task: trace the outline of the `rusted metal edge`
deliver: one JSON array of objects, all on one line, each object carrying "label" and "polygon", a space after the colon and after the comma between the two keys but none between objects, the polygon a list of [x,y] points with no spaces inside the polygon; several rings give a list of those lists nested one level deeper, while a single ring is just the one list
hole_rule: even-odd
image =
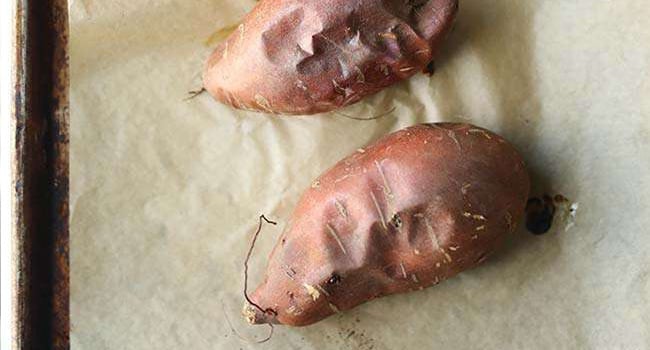
[{"label": "rusted metal edge", "polygon": [[15,104],[12,118],[14,147],[12,156],[13,224],[14,268],[13,287],[14,318],[13,347],[17,349],[69,349],[69,238],[68,221],[69,155],[68,151],[69,139],[68,87],[69,83],[68,54],[68,18],[66,0],[16,0],[16,19],[14,96]]}]

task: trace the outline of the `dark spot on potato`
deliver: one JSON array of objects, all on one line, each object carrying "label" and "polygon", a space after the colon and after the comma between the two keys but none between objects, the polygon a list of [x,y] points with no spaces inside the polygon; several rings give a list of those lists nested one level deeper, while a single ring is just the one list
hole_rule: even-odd
[{"label": "dark spot on potato", "polygon": [[430,75],[428,76],[433,76],[435,72],[435,63],[432,59],[427,65],[424,70],[424,73]]},{"label": "dark spot on potato", "polygon": [[551,228],[555,212],[556,209],[552,197],[545,195],[541,198],[532,198],[528,200],[526,208],[526,228],[532,233],[536,235],[541,235],[547,233]]},{"label": "dark spot on potato", "polygon": [[427,1],[428,0],[408,0],[407,2],[408,6],[418,9],[425,5]]},{"label": "dark spot on potato", "polygon": [[341,277],[337,274],[335,273],[328,279],[327,283],[330,285],[335,285],[340,283],[341,281]]},{"label": "dark spot on potato", "polygon": [[403,223],[399,214],[396,214],[391,218],[390,223],[392,225],[396,228],[400,228],[401,227]]}]

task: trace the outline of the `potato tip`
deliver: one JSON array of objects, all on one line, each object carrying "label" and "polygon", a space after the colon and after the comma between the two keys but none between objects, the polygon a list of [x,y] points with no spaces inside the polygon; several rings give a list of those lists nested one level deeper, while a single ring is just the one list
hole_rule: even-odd
[{"label": "potato tip", "polygon": [[249,324],[253,325],[264,324],[276,324],[278,323],[274,313],[268,312],[263,312],[250,304],[246,303],[243,308],[242,314]]}]

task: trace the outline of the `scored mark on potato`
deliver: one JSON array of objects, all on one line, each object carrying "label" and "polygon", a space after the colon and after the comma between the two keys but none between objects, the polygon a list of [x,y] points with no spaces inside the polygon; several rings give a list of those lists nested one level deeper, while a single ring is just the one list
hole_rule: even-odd
[{"label": "scored mark on potato", "polygon": [[268,100],[263,96],[259,94],[256,94],[254,97],[255,101],[259,107],[270,113],[272,113],[273,112],[271,108],[271,106]]},{"label": "scored mark on potato", "polygon": [[389,201],[394,198],[394,196],[388,182],[382,167],[380,163],[376,160],[374,162],[377,169],[382,179],[383,185],[383,191],[387,201]]},{"label": "scored mark on potato", "polygon": [[480,214],[474,214],[469,212],[465,212],[464,211],[463,216],[467,218],[471,218],[475,220],[482,221],[487,221],[486,217]]},{"label": "scored mark on potato", "polygon": [[[433,228],[429,222],[428,218],[424,218],[425,225],[430,236],[434,250],[436,250],[440,252],[444,255],[447,262],[452,262],[453,259],[451,257],[441,246],[438,238],[433,229]],[[435,266],[439,267],[439,263]]]},{"label": "scored mark on potato", "polygon": [[335,313],[339,313],[340,311],[338,307],[332,303],[330,302],[328,302],[328,305],[333,312]]},{"label": "scored mark on potato", "polygon": [[471,129],[467,132],[470,133],[474,134],[479,133],[483,135],[483,136],[489,140],[493,139],[492,138],[485,130],[477,129]]},{"label": "scored mark on potato", "polygon": [[348,218],[348,214],[346,209],[344,205],[337,199],[335,199],[335,205],[340,216],[347,220]]},{"label": "scored mark on potato", "polygon": [[400,261],[399,266],[400,264],[400,268],[404,279],[405,278],[406,280],[407,276],[407,275],[403,262]]},{"label": "scored mark on potato", "polygon": [[[395,197],[384,171],[383,167],[379,161],[375,160],[374,162],[379,174],[382,179],[383,184],[381,187],[386,201],[387,211],[392,214],[391,219],[391,223],[395,223],[395,228],[401,233],[401,220],[395,209],[394,202]],[[392,220],[396,218],[400,220],[399,224],[395,221]]]},{"label": "scored mark on potato", "polygon": [[286,312],[291,315],[298,316],[302,314],[303,312],[303,310],[299,307],[295,305],[291,305],[290,307],[286,309]]},{"label": "scored mark on potato", "polygon": [[461,150],[462,152],[462,147],[453,130],[448,130],[448,132],[447,132],[449,136],[454,142],[457,146],[460,152]]},{"label": "scored mark on potato", "polygon": [[380,207],[376,197],[372,191],[371,190],[370,194],[374,204],[376,210],[380,218],[382,226],[384,230],[385,231],[389,230],[388,229],[384,215]]},{"label": "scored mark on potato", "polygon": [[445,132],[446,135],[455,143],[459,150],[460,151],[462,151],[462,147],[460,143],[453,130],[443,128],[440,126],[436,124],[429,124],[433,127],[441,131]]},{"label": "scored mark on potato", "polygon": [[283,265],[284,270],[286,274],[290,279],[294,280],[295,275],[297,274],[295,270],[289,266]]},{"label": "scored mark on potato", "polygon": [[349,178],[350,176],[350,174],[347,174],[343,176],[339,178],[338,178],[335,180],[334,181],[335,184],[345,180]]},{"label": "scored mark on potato", "polygon": [[343,253],[347,256],[347,252],[344,246],[335,229],[328,223],[327,222],[326,226],[331,236],[335,239]]}]

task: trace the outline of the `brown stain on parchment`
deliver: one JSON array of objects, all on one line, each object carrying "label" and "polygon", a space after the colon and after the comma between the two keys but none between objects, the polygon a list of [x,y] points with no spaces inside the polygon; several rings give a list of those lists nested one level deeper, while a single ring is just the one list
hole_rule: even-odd
[{"label": "brown stain on parchment", "polygon": [[223,41],[232,33],[238,28],[239,22],[232,25],[227,26],[216,29],[204,42],[205,47],[212,47],[218,44]]}]

